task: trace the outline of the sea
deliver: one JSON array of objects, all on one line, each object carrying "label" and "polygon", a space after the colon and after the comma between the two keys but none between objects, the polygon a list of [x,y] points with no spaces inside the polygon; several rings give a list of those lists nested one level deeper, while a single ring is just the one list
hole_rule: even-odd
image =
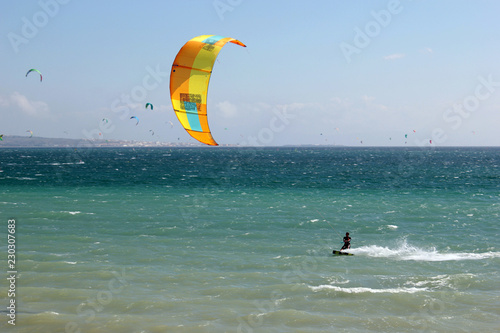
[{"label": "sea", "polygon": [[[498,332],[500,328],[500,148],[476,147],[284,147],[96,148],[0,148],[0,184],[1,332],[105,332],[109,333],[224,332]],[[331,251],[340,249],[346,231],[351,234],[351,256],[334,256]]]}]

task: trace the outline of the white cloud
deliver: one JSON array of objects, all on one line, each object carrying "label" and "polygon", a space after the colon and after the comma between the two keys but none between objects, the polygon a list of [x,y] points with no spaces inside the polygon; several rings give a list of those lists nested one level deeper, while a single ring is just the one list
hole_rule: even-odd
[{"label": "white cloud", "polygon": [[375,97],[365,95],[361,97],[365,105],[368,109],[377,110],[381,111],[380,110],[384,111],[388,109],[385,105],[378,103],[375,102]]},{"label": "white cloud", "polygon": [[49,108],[47,103],[40,101],[31,101],[25,96],[15,91],[8,99],[0,98],[0,104],[3,106],[8,106],[12,105],[13,107],[17,107],[20,111],[30,116],[39,117],[45,117],[49,115]]},{"label": "white cloud", "polygon": [[237,106],[228,101],[224,101],[217,104],[217,108],[221,111],[223,116],[227,118],[232,118],[238,115],[238,110]]},{"label": "white cloud", "polygon": [[395,53],[397,54],[392,54],[384,57],[385,60],[394,60],[404,58],[406,55],[402,53]]}]

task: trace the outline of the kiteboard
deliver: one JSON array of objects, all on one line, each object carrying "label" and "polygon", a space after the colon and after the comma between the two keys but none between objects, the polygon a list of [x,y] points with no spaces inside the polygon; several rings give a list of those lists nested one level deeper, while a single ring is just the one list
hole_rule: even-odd
[{"label": "kiteboard", "polygon": [[332,254],[335,255],[351,255],[349,256],[355,255],[350,253],[345,252],[337,251],[338,250],[333,250]]}]

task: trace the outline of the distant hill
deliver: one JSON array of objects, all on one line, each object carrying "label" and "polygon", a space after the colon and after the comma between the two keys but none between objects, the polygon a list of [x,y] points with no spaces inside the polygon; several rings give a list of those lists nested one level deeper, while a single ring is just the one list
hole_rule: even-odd
[{"label": "distant hill", "polygon": [[3,138],[0,142],[0,148],[22,148],[20,147],[31,148],[68,147],[72,148],[76,147],[80,148],[87,147],[160,147],[164,146],[168,147],[177,146],[201,146],[201,144],[194,143],[184,143],[152,142],[131,141],[111,140],[89,140],[77,139],[55,138],[34,137],[20,136],[14,136],[4,135]]}]

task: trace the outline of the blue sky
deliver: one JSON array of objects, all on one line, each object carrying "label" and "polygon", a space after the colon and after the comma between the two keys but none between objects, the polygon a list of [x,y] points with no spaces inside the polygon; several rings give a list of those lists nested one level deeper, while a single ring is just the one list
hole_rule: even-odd
[{"label": "blue sky", "polygon": [[[121,1],[68,0],[12,1],[0,0],[0,60],[1,66],[0,95],[0,132],[6,135],[27,135],[26,130],[32,130],[35,136],[83,139],[87,138],[155,141],[195,142],[180,126],[172,109],[169,97],[169,72],[176,54],[186,41],[198,35],[213,34],[236,38],[246,44],[247,49],[228,43],[220,53],[210,83],[208,101],[209,122],[215,139],[219,144],[264,145],[288,145],[307,144],[365,146],[425,146],[431,144],[437,146],[498,146],[500,121],[500,1],[407,1],[271,1],[249,0]],[[34,74],[24,77],[29,68],[38,68],[44,74],[42,84]],[[143,109],[148,101],[154,105],[154,111]],[[140,117],[137,127],[130,116]],[[109,119],[108,125],[101,122],[103,118]]]}]

